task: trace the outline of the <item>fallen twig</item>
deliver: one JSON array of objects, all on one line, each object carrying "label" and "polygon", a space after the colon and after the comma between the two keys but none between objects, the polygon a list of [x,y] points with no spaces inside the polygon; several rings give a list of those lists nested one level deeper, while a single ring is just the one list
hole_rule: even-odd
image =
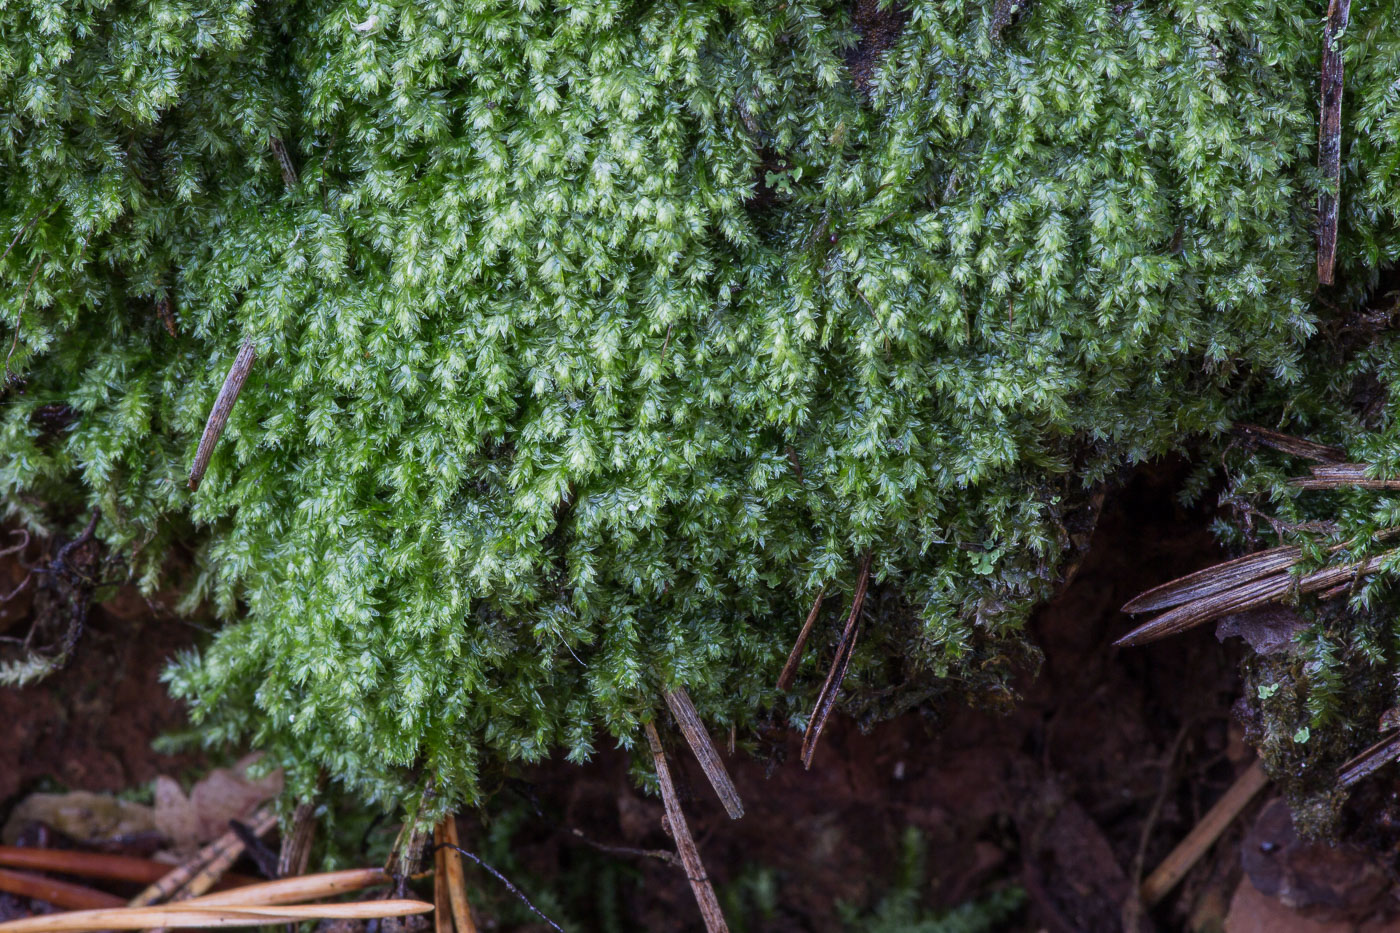
[{"label": "fallen twig", "polygon": [[824,726],[833,708],[851,661],[856,643],[863,604],[868,588],[872,556],[868,552],[862,560],[850,612],[828,674],[810,717],[803,741],[801,752],[801,758],[805,768],[809,768]]},{"label": "fallen twig", "polygon": [[705,774],[731,819],[740,819],[744,814],[742,800],[687,692],[682,687],[674,691],[665,691],[665,699],[680,728]]},{"label": "fallen twig", "polygon": [[216,399],[199,442],[189,478],[189,489],[196,490],[203,478],[214,450],[256,358],[256,353],[251,340],[245,340],[237,354]]},{"label": "fallen twig", "polygon": [[647,722],[644,727],[654,762],[669,827],[685,872],[698,905],[708,933],[728,933],[728,927],[714,891],[692,837],[675,789],[662,745],[654,724]]},{"label": "fallen twig", "polygon": [[1324,186],[1318,198],[1318,228],[1317,277],[1320,284],[1333,285],[1336,255],[1340,197],[1341,140],[1344,64],[1339,39],[1348,25],[1351,0],[1330,0],[1325,28],[1321,76],[1321,100],[1320,109],[1318,163]]},{"label": "fallen twig", "polygon": [[825,586],[820,588],[777,682],[777,689],[782,692],[789,689],[794,678],[802,657],[808,639],[815,622],[819,615],[824,596]]},{"label": "fallen twig", "polygon": [[1142,885],[1141,890],[1142,901],[1149,908],[1156,905],[1187,873],[1269,780],[1260,763],[1256,761],[1231,786],[1183,840],[1167,856]]}]

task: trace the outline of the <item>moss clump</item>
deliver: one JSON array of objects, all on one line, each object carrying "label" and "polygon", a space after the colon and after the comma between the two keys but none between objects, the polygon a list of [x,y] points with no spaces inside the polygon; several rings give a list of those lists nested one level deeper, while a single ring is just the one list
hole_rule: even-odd
[{"label": "moss clump", "polygon": [[[41,531],[100,506],[99,536],[151,588],[175,542],[198,547],[188,600],[209,600],[228,621],[215,642],[170,672],[210,741],[252,741],[288,767],[292,791],[307,792],[322,768],[365,799],[410,799],[432,778],[436,811],[476,799],[485,769],[562,749],[581,760],[602,736],[630,744],[663,686],[683,684],[717,728],[775,715],[800,725],[821,675],[811,660],[792,698],[771,686],[817,589],[837,606],[865,552],[909,625],[868,628],[850,684],[879,691],[887,657],[917,686],[967,675],[1014,640],[1027,611],[1053,588],[1084,491],[1116,469],[1222,428],[1247,389],[1300,379],[1300,352],[1314,328],[1312,268],[1318,9],[1305,2],[1038,3],[995,29],[993,4],[914,1],[895,40],[857,85],[844,58],[858,43],[849,9],[831,0],[628,3],[229,2],[35,3],[0,8],[0,225],[14,241],[0,267],[14,343],[0,424],[5,509]],[[1362,2],[1351,16],[1343,268],[1354,276],[1395,255],[1394,3]],[[242,341],[259,356],[202,486],[190,494],[184,481],[206,413]],[[77,416],[52,443],[35,414],[56,403]]]}]

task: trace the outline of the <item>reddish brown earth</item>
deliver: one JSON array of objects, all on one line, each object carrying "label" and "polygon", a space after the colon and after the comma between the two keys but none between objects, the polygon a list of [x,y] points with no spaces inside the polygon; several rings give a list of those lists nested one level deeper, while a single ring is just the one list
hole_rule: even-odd
[{"label": "reddish brown earth", "polygon": [[[998,886],[1018,884],[1028,896],[1013,929],[1054,931],[1139,929],[1219,931],[1380,931],[1379,916],[1393,906],[1393,853],[1330,848],[1298,841],[1266,790],[1174,892],[1152,912],[1133,914],[1135,881],[1159,862],[1253,759],[1230,712],[1240,689],[1238,639],[1221,644],[1208,629],[1139,649],[1116,650],[1110,644],[1129,624],[1117,608],[1135,593],[1223,558],[1206,530],[1208,511],[1185,511],[1173,502],[1179,471],[1163,467],[1142,473],[1107,501],[1079,575],[1034,621],[1031,632],[1045,662],[1018,682],[1022,701],[1005,715],[948,703],[862,732],[839,716],[829,726],[810,772],[800,767],[796,735],[760,758],[724,755],[747,807],[745,819],[730,821],[686,754],[673,757],[689,791],[684,804],[709,871],[731,906],[741,880],[762,871],[775,888],[777,909],[730,918],[736,931],[832,931],[840,929],[837,903],[870,907],[889,887],[906,826],[917,827],[928,846],[927,904],[949,906]],[[154,754],[152,738],[181,724],[180,713],[157,682],[164,659],[199,633],[179,621],[118,612],[96,611],[72,666],[36,689],[0,692],[0,819],[19,793],[45,777],[80,789],[122,789],[190,764]],[[682,873],[662,861],[630,853],[602,855],[573,835],[575,829],[602,846],[667,849],[659,801],[636,791],[624,753],[604,752],[582,769],[560,762],[537,768],[500,801],[538,811],[513,831],[510,849],[524,884],[562,884],[602,858],[615,859],[620,882],[607,897],[568,897],[575,919],[591,930],[613,917],[623,929],[698,931],[699,919]],[[463,820],[468,845],[490,831],[495,805],[484,822]]]}]

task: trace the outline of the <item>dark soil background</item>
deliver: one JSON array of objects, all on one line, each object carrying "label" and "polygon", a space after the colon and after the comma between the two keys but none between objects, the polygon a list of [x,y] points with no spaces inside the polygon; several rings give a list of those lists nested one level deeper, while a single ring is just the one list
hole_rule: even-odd
[{"label": "dark soil background", "polygon": [[[1210,509],[1184,510],[1174,498],[1184,471],[1170,464],[1149,467],[1107,498],[1086,559],[1068,587],[1035,617],[1031,635],[1045,655],[1039,671],[1025,671],[1016,685],[1022,700],[1005,713],[947,704],[861,732],[846,718],[833,718],[809,772],[798,761],[799,736],[772,737],[763,760],[740,753],[725,758],[748,810],[743,820],[730,821],[688,756],[675,756],[693,832],[723,899],[745,915],[730,918],[735,930],[826,931],[843,929],[838,904],[868,909],[889,889],[908,826],[916,828],[927,846],[926,906],[948,907],[1002,886],[1019,885],[1027,895],[1014,930],[1375,931],[1391,929],[1394,851],[1301,843],[1267,788],[1160,906],[1145,912],[1131,893],[1254,759],[1231,712],[1241,690],[1239,641],[1219,642],[1209,627],[1144,648],[1117,650],[1110,643],[1130,625],[1118,609],[1131,595],[1224,558],[1206,530]],[[166,657],[200,637],[196,628],[127,595],[94,610],[72,665],[35,688],[0,691],[0,823],[24,794],[44,787],[118,792],[196,766],[198,757],[158,755],[150,744],[159,734],[183,728],[182,712],[158,681]],[[565,883],[602,859],[617,861],[619,883],[591,907],[588,896],[567,901],[586,929],[603,928],[608,919],[634,930],[700,930],[700,923],[687,882],[677,867],[624,849],[669,849],[659,800],[638,793],[622,752],[603,752],[582,768],[559,762],[536,768],[509,790],[534,814],[512,824],[510,859],[531,885]],[[776,909],[747,913],[741,887],[759,872],[776,891]],[[467,846],[493,832],[489,814],[462,820]],[[1394,773],[1376,775],[1368,800],[1393,798]],[[544,929],[492,921],[490,903],[483,907],[483,929]]]}]

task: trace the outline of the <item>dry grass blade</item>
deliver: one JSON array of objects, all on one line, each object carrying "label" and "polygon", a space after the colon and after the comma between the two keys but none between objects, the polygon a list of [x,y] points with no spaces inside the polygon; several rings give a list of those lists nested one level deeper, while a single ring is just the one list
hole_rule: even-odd
[{"label": "dry grass blade", "polygon": [[124,899],[104,892],[73,883],[52,879],[44,876],[6,869],[0,869],[0,891],[25,897],[41,900],[65,909],[84,909],[107,908],[124,906]]},{"label": "dry grass blade", "polygon": [[1284,453],[1323,463],[1336,463],[1345,460],[1346,454],[1342,449],[1296,437],[1256,425],[1241,423],[1232,426],[1235,433],[1251,438],[1266,446]]},{"label": "dry grass blade", "polygon": [[647,722],[644,727],[655,765],[668,823],[686,874],[706,926],[708,933],[728,933],[728,927],[681,808],[661,743],[654,725]]},{"label": "dry grass blade", "polygon": [[1204,598],[1172,609],[1156,617],[1114,642],[1115,646],[1134,646],[1157,640],[1217,619],[1225,615],[1246,610],[1284,598],[1295,588],[1300,593],[1312,593],[1331,589],[1337,585],[1374,572],[1379,568],[1384,560],[1393,555],[1393,551],[1361,562],[1325,568],[1296,579],[1286,572],[1251,582],[1224,592],[1214,592]]},{"label": "dry grass blade", "polygon": [[90,933],[103,930],[138,930],[156,926],[171,928],[206,928],[262,926],[275,923],[294,923],[324,919],[377,919],[406,916],[431,911],[432,905],[421,901],[404,899],[338,904],[263,906],[212,906],[184,902],[173,905],[127,907],[69,912],[0,923],[0,933]]},{"label": "dry grass blade", "polygon": [[1369,468],[1368,464],[1346,463],[1313,466],[1310,476],[1296,477],[1289,480],[1289,485],[1304,489],[1333,489],[1347,487],[1353,487],[1377,489],[1400,489],[1400,479],[1373,478],[1367,475]]},{"label": "dry grass blade", "polygon": [[1134,614],[1164,609],[1199,600],[1290,568],[1301,559],[1302,553],[1299,547],[1286,546],[1269,549],[1217,564],[1153,588],[1137,596],[1122,607],[1123,612]]},{"label": "dry grass blade", "polygon": [[826,680],[819,695],[805,733],[801,753],[804,768],[809,768],[824,726],[834,706],[851,661],[858,635],[861,612],[868,587],[872,558],[868,553],[862,560],[851,609]]},{"label": "dry grass blade", "polygon": [[204,895],[181,903],[207,906],[275,905],[303,902],[342,894],[391,881],[391,876],[381,868],[372,867],[293,877],[251,885],[227,891]]},{"label": "dry grass blade", "polygon": [[1333,283],[1336,254],[1340,200],[1342,107],[1344,83],[1344,68],[1340,37],[1347,29],[1351,0],[1330,0],[1324,32],[1319,133],[1318,167],[1324,183],[1318,202],[1318,229],[1317,276],[1320,284],[1329,285]]},{"label": "dry grass blade", "polygon": [[789,689],[794,678],[802,657],[808,639],[815,622],[819,615],[824,596],[825,585],[819,591],[796,640],[777,682],[777,689],[782,692]]},{"label": "dry grass blade", "polygon": [[1256,761],[1226,792],[1191,831],[1149,876],[1140,889],[1142,902],[1149,908],[1155,905],[1177,884],[1261,789],[1269,782],[1260,763]]},{"label": "dry grass blade", "polygon": [[207,469],[211,457],[256,358],[253,343],[249,340],[242,344],[229,371],[212,408],[198,446],[189,479],[189,489],[197,489]]},{"label": "dry grass blade", "polygon": [[472,916],[467,894],[464,866],[459,852],[462,848],[459,837],[455,816],[449,815],[441,825],[443,840],[448,851],[446,864],[449,899],[453,921],[456,928],[456,933],[476,933],[477,929]]},{"label": "dry grass blade", "polygon": [[687,692],[683,688],[665,692],[665,699],[679,726],[701,767],[731,819],[740,819],[744,814],[742,800]]},{"label": "dry grass blade", "polygon": [[1376,771],[1386,764],[1400,757],[1400,732],[1396,732],[1382,739],[1350,759],[1339,768],[1337,776],[1337,787],[1342,788],[1350,787]]}]

